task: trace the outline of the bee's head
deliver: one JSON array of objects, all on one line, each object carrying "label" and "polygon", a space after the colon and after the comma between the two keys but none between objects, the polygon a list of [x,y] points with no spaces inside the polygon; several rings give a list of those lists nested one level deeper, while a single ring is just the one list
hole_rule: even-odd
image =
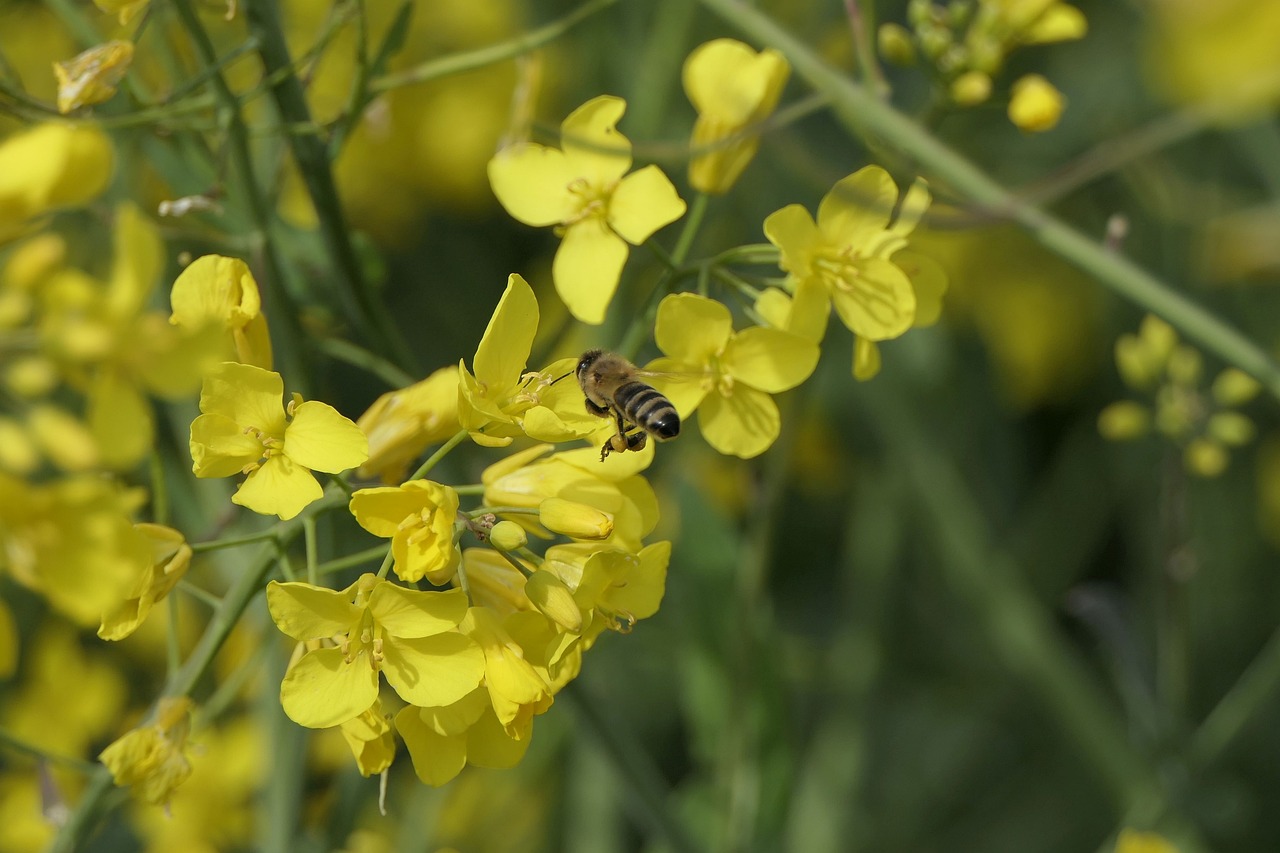
[{"label": "bee's head", "polygon": [[576,379],[581,383],[586,373],[590,368],[603,354],[603,350],[597,349],[586,351],[579,360],[575,370]]}]

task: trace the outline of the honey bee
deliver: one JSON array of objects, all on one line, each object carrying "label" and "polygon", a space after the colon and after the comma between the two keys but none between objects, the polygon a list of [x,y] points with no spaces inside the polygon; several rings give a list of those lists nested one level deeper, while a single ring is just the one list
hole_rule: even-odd
[{"label": "honey bee", "polygon": [[644,447],[649,435],[660,441],[676,438],[680,429],[680,418],[674,406],[662,393],[639,379],[645,373],[625,358],[615,353],[595,349],[582,354],[574,372],[585,396],[585,405],[589,412],[600,417],[614,417],[618,430],[601,447],[601,461],[612,452],[638,451]]}]

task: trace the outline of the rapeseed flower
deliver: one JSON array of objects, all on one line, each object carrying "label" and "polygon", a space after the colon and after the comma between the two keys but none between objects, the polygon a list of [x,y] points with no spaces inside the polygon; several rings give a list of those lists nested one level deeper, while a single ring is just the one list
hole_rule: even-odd
[{"label": "rapeseed flower", "polygon": [[109,138],[98,128],[85,124],[72,125],[47,123],[14,133],[0,142],[0,244],[22,233],[29,220],[57,208],[78,206],[96,197],[110,184],[114,165],[114,155]]},{"label": "rapeseed flower", "polygon": [[689,168],[689,183],[701,193],[722,194],[731,188],[758,150],[760,138],[756,126],[774,111],[791,70],[783,55],[771,48],[759,53],[737,40],[722,38],[702,44],[690,54],[683,67],[684,90],[698,113],[691,140],[692,157]]},{"label": "rapeseed flower", "polygon": [[348,588],[338,591],[297,583],[272,582],[267,589],[268,608],[279,629],[302,644],[322,640],[321,645],[304,652],[287,673],[281,686],[281,702],[287,715],[300,725],[318,729],[340,725],[371,709],[378,697],[379,672],[404,701],[422,706],[447,705],[459,700],[480,683],[486,667],[478,644],[458,630],[467,612],[466,595],[458,589],[446,592],[410,590],[366,573]]},{"label": "rapeseed flower", "polygon": [[378,477],[388,484],[400,482],[411,462],[419,457],[428,446],[442,442],[458,432],[461,427],[458,418],[458,407],[460,376],[458,366],[448,366],[409,386],[382,394],[357,420],[357,424],[369,439],[369,458],[360,468],[358,474],[363,478]]},{"label": "rapeseed flower", "polygon": [[311,470],[337,474],[367,460],[367,440],[356,425],[325,403],[314,401],[303,402],[296,394],[286,409],[282,404],[283,382],[279,374],[248,365],[226,361],[206,375],[200,399],[201,415],[192,422],[190,445],[196,477],[228,477],[240,472],[248,475],[232,497],[233,502],[260,513],[290,520],[324,493]]},{"label": "rapeseed flower", "polygon": [[665,356],[651,363],[647,368],[665,374],[651,381],[667,395],[683,419],[700,409],[699,425],[704,437],[716,451],[744,458],[755,457],[769,447],[780,433],[780,414],[770,395],[793,388],[809,377],[818,362],[819,348],[812,339],[778,329],[755,327],[734,333],[731,313],[723,304],[695,294],[684,293],[666,296],[659,305],[654,338]]},{"label": "rapeseed flower", "polygon": [[484,446],[506,446],[516,436],[527,435],[541,441],[564,441],[587,435],[598,427],[598,419],[588,414],[583,407],[581,394],[574,383],[555,383],[554,379],[570,371],[572,365],[568,360],[556,363],[540,373],[527,373],[525,369],[537,330],[539,315],[537,302],[532,290],[521,276],[512,274],[478,346],[473,362],[474,376],[462,361],[459,368],[458,420],[476,442]]},{"label": "rapeseed flower", "polygon": [[1044,132],[1056,126],[1065,106],[1065,99],[1061,92],[1042,76],[1037,74],[1028,74],[1016,81],[1013,86],[1008,111],[1010,121],[1020,129],[1029,132]]},{"label": "rapeseed flower", "polygon": [[192,769],[187,755],[192,703],[186,696],[162,698],[158,704],[154,722],[131,730],[104,749],[99,758],[110,771],[117,786],[133,788],[133,793],[144,801],[157,805],[167,805],[174,790],[191,775]]},{"label": "rapeseed flower", "polygon": [[490,161],[488,172],[494,192],[505,209],[516,219],[531,226],[556,226],[563,239],[553,262],[553,277],[557,291],[575,318],[593,325],[602,323],[632,245],[640,245],[659,229],[680,218],[687,208],[668,178],[653,164],[627,175],[632,163],[630,142],[615,129],[627,106],[621,98],[600,95],[573,111],[561,125],[561,150],[528,142],[502,150]]},{"label": "rapeseed flower", "polygon": [[230,338],[238,361],[270,370],[273,364],[272,346],[257,284],[247,265],[240,259],[215,255],[207,255],[198,258],[185,268],[175,281],[170,294],[172,313],[168,322],[184,329],[196,331],[213,324],[219,325]]},{"label": "rapeseed flower", "polygon": [[452,577],[460,557],[454,542],[454,526],[459,504],[458,495],[452,488],[426,480],[411,480],[397,487],[383,487],[360,489],[352,495],[349,508],[360,525],[376,536],[392,539],[395,575],[407,582],[416,582],[425,578],[435,586],[444,585]]},{"label": "rapeseed flower", "polygon": [[54,72],[58,85],[57,101],[59,112],[66,114],[80,107],[104,102],[115,96],[116,88],[132,63],[134,48],[132,42],[117,40],[91,47],[69,60],[54,63]]},{"label": "rapeseed flower", "polygon": [[99,637],[109,640],[119,640],[129,636],[141,625],[156,602],[163,600],[185,574],[194,553],[180,532],[166,526],[150,523],[138,523],[135,528],[151,546],[152,562],[138,577],[124,601],[104,614],[98,632]]}]

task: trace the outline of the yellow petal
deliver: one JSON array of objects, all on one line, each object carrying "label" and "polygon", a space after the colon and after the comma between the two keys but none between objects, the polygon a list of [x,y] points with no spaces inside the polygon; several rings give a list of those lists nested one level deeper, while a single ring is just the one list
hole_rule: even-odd
[{"label": "yellow petal", "polygon": [[948,287],[948,278],[941,265],[929,257],[911,249],[904,249],[894,254],[892,260],[910,279],[916,298],[916,309],[913,327],[926,327],[935,324],[941,316],[943,297]]},{"label": "yellow petal", "polygon": [[553,278],[557,292],[575,318],[582,322],[597,325],[603,322],[607,309],[616,289],[629,252],[628,244],[598,219],[589,218],[567,228],[553,263]]},{"label": "yellow petal", "polygon": [[150,404],[135,384],[113,370],[104,369],[90,387],[88,421],[104,465],[115,470],[127,470],[142,460],[151,451],[153,440],[153,424]]},{"label": "yellow petal", "polygon": [[63,471],[75,472],[88,470],[97,466],[101,460],[96,430],[63,410],[50,404],[37,404],[28,412],[26,434],[30,435],[47,458]]},{"label": "yellow petal", "polygon": [[625,111],[626,103],[620,98],[606,95],[596,97],[579,107],[565,119],[561,126],[561,144],[572,171],[577,176],[585,179],[589,186],[600,188],[611,185],[625,174],[631,167],[631,143],[615,128]]},{"label": "yellow petal", "polygon": [[1064,3],[1054,3],[1047,9],[1026,29],[1017,35],[1017,40],[1023,44],[1040,44],[1057,42],[1082,38],[1087,32],[1087,19],[1081,11]]},{"label": "yellow petal", "polygon": [[910,280],[904,272],[890,261],[878,258],[866,258],[859,262],[856,276],[849,288],[832,291],[832,304],[846,326],[856,334],[872,341],[886,340],[899,336],[911,327],[915,315],[916,301]]},{"label": "yellow petal", "polygon": [[812,341],[785,331],[761,327],[752,327],[735,334],[725,349],[721,362],[722,368],[739,381],[770,394],[777,393],[797,386],[810,376],[816,366],[820,352],[818,346]]},{"label": "yellow petal", "polygon": [[539,321],[539,312],[536,298],[527,282],[519,274],[511,274],[503,294],[484,332],[473,362],[475,379],[494,390],[508,389],[515,386],[526,366]]},{"label": "yellow petal", "polygon": [[732,317],[727,307],[718,302],[695,294],[683,293],[665,296],[659,305],[655,327],[655,340],[659,348],[667,355],[690,366],[703,367],[722,352],[732,334]]},{"label": "yellow petal", "polygon": [[378,675],[363,654],[350,662],[345,661],[343,651],[338,648],[321,648],[306,653],[286,674],[281,684],[280,699],[284,712],[297,724],[312,728],[326,728],[347,722],[369,709],[378,698]]},{"label": "yellow petal", "polygon": [[758,53],[747,45],[733,39],[721,38],[702,44],[689,55],[683,67],[683,85],[689,99],[699,113],[712,115],[726,124],[739,127],[773,109],[789,74],[789,66],[781,54],[771,49]]},{"label": "yellow petal", "polygon": [[88,49],[69,60],[54,63],[54,72],[58,82],[58,108],[61,113],[66,114],[79,107],[103,102],[114,96],[116,88],[132,61],[134,49],[133,44],[127,41],[111,41]]},{"label": "yellow petal", "polygon": [[613,230],[630,244],[639,245],[661,228],[680,218],[686,210],[686,205],[667,176],[656,165],[649,165],[623,178],[614,191],[609,204],[608,221]]},{"label": "yellow petal", "polygon": [[103,131],[90,125],[43,124],[9,136],[0,143],[0,233],[8,226],[56,207],[79,205],[99,195],[110,182],[114,161],[113,151],[109,139]]},{"label": "yellow petal", "polygon": [[769,395],[743,385],[736,385],[730,397],[712,394],[704,401],[699,414],[699,425],[703,436],[712,447],[721,453],[746,458],[757,456],[773,444],[780,431],[780,415],[776,405]]},{"label": "yellow petal", "polygon": [[323,496],[323,489],[310,471],[282,455],[276,455],[269,458],[246,478],[232,498],[232,502],[264,515],[276,515],[283,520],[290,520],[308,505]]},{"label": "yellow petal", "polygon": [[227,328],[241,327],[260,314],[261,306],[259,289],[247,264],[241,259],[216,255],[205,255],[195,260],[185,268],[174,282],[170,293],[171,323],[191,329],[197,329],[214,320]]},{"label": "yellow petal", "polygon": [[448,705],[461,699],[477,687],[485,676],[485,659],[480,647],[470,638],[454,630],[428,637],[384,643],[383,675],[401,698],[413,705],[426,706]]},{"label": "yellow petal", "polygon": [[880,372],[882,361],[879,349],[876,344],[861,337],[855,337],[853,352],[852,374],[857,381],[867,381],[875,377]]},{"label": "yellow petal", "polygon": [[531,737],[515,738],[499,720],[491,708],[466,732],[468,760],[474,766],[498,769],[504,769],[516,766],[523,757],[528,748]]},{"label": "yellow petal", "polygon": [[244,432],[240,426],[228,417],[216,414],[199,415],[192,423],[190,433],[190,448],[193,460],[193,471],[197,477],[204,478],[228,477],[238,473],[246,466],[259,460],[263,452],[263,446],[257,438]]},{"label": "yellow petal", "polygon": [[[461,589],[446,591],[422,591],[409,589],[390,582],[383,582],[375,586],[369,598],[369,609],[375,621],[385,629],[389,636],[410,639],[424,638],[454,629],[465,615],[468,607],[466,594]],[[418,703],[423,704],[449,704],[445,703]]]},{"label": "yellow petal", "polygon": [[224,362],[211,369],[205,376],[200,399],[200,410],[207,414],[219,414],[229,418],[242,427],[253,427],[272,437],[283,437],[286,425],[283,404],[283,382],[279,374],[256,367],[232,362]]},{"label": "yellow petal", "polygon": [[351,589],[339,591],[297,582],[284,583],[273,581],[267,585],[266,596],[269,611],[273,621],[282,632],[298,641],[329,638],[347,633],[360,621],[361,609],[351,602]]},{"label": "yellow petal", "polygon": [[809,212],[802,205],[792,204],[769,215],[764,221],[763,229],[767,239],[781,250],[780,269],[802,277],[808,275],[811,252],[823,237]]},{"label": "yellow petal", "polygon": [[396,716],[396,728],[404,740],[417,776],[424,784],[439,787],[454,779],[466,765],[466,733],[446,736],[439,734],[423,722],[419,707],[409,706],[402,709]]},{"label": "yellow petal", "polygon": [[898,189],[888,172],[877,166],[868,166],[837,182],[832,189],[821,201],[817,217],[818,226],[824,238],[837,246],[856,247],[878,236],[887,226],[898,197]]},{"label": "yellow petal", "polygon": [[164,259],[163,242],[156,227],[132,203],[123,203],[117,208],[113,233],[113,263],[107,291],[107,310],[112,316],[120,319],[133,317],[141,310],[155,287]]},{"label": "yellow petal", "polygon": [[539,227],[565,222],[575,215],[581,205],[580,199],[569,191],[570,184],[580,177],[573,169],[573,165],[562,151],[531,143],[501,150],[488,164],[488,175],[493,191],[501,204],[513,218],[528,225]]},{"label": "yellow petal", "polygon": [[358,466],[368,458],[368,440],[354,423],[327,404],[316,401],[307,401],[296,407],[291,421],[285,430],[284,453],[293,461],[307,468],[334,474]]},{"label": "yellow petal", "polygon": [[150,0],[93,0],[96,6],[106,12],[112,12],[117,14],[118,23],[122,26],[127,24],[150,4]]}]

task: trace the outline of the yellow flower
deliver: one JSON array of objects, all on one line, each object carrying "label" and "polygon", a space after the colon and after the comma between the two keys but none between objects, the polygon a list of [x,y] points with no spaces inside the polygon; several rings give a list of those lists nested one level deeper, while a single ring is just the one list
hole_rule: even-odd
[{"label": "yellow flower", "polygon": [[281,685],[281,701],[287,715],[300,725],[320,729],[343,724],[372,708],[378,696],[379,672],[404,701],[423,706],[452,704],[478,686],[484,673],[484,659],[476,643],[457,630],[467,610],[466,594],[459,590],[444,592],[409,590],[367,573],[345,590],[335,591],[305,584],[271,582],[266,591],[271,616],[281,631],[300,642],[325,641],[322,646],[308,651],[290,668]]},{"label": "yellow flower", "polygon": [[459,371],[458,420],[476,442],[484,446],[506,446],[516,436],[526,435],[542,441],[564,441],[584,436],[598,428],[599,420],[586,412],[576,383],[553,381],[572,370],[572,360],[557,362],[541,373],[526,373],[525,369],[537,329],[539,317],[537,302],[532,290],[521,276],[512,274],[478,347],[473,361],[474,375],[460,362]]},{"label": "yellow flower", "polygon": [[692,157],[689,168],[689,181],[694,188],[704,193],[721,194],[729,190],[755,155],[759,145],[758,125],[774,111],[789,75],[789,64],[780,53],[770,48],[760,53],[733,39],[722,38],[705,43],[694,50],[683,65],[683,82],[686,93],[698,113],[691,141]]},{"label": "yellow flower", "polygon": [[437,370],[425,379],[410,386],[385,393],[376,400],[356,422],[369,439],[370,458],[359,470],[359,476],[365,478],[380,477],[385,483],[400,482],[408,466],[430,445],[442,442],[458,432],[459,369],[453,365]]},{"label": "yellow flower", "polygon": [[586,543],[553,546],[548,549],[539,573],[556,577],[572,595],[573,600],[584,616],[581,632],[585,649],[590,647],[597,636],[605,630],[629,631],[635,623],[656,613],[663,598],[671,548],[670,542],[660,541],[645,547],[635,554],[613,549],[601,549]]},{"label": "yellow flower", "polygon": [[98,196],[110,183],[114,162],[113,150],[106,134],[91,125],[50,124],[39,125],[12,135],[0,142],[0,244],[17,235],[28,220],[56,208],[80,205]]},{"label": "yellow flower", "polygon": [[133,43],[126,41],[111,41],[88,49],[69,60],[54,63],[54,72],[58,85],[58,110],[65,115],[80,107],[105,102],[115,95],[117,86],[127,71],[132,61],[134,50]]},{"label": "yellow flower", "polygon": [[398,487],[384,487],[361,489],[352,494],[350,509],[360,525],[376,536],[392,539],[392,550],[396,575],[406,582],[416,582],[424,578],[436,586],[446,584],[455,572],[459,558],[453,535],[459,502],[457,493],[450,487],[424,480],[411,480]]},{"label": "yellow flower", "polygon": [[249,474],[231,500],[258,513],[290,519],[324,493],[311,469],[335,474],[358,465],[367,460],[367,439],[352,422],[324,402],[303,402],[296,394],[286,410],[282,404],[283,382],[279,374],[248,365],[225,361],[206,376],[200,400],[201,413],[191,424],[193,471],[197,477],[226,477],[242,472]]},{"label": "yellow flower", "polygon": [[352,752],[359,772],[366,778],[384,771],[392,764],[395,754],[395,740],[391,723],[383,711],[381,700],[376,700],[373,706],[361,714],[341,724],[340,731]]},{"label": "yellow flower", "polygon": [[104,613],[126,598],[137,579],[152,564],[151,548],[144,535],[135,529],[128,516],[145,500],[140,490],[125,491],[98,477],[81,476],[34,487],[0,474],[0,561],[16,581],[45,596],[54,607],[85,627],[99,622]]},{"label": "yellow flower", "polygon": [[[922,181],[917,181],[908,191],[895,218],[890,216],[898,200],[898,189],[886,171],[870,165],[839,181],[820,203],[816,222],[801,205],[791,205],[770,215],[763,224],[767,238],[781,250],[780,267],[788,273],[787,286],[794,294],[793,311],[801,314],[790,321],[801,335],[821,338],[829,304],[858,339],[873,342],[897,338],[914,324],[919,300],[910,273],[894,256],[907,246],[907,239],[929,204],[930,196]],[[929,273],[941,273],[933,264]]]},{"label": "yellow flower", "polygon": [[212,324],[219,324],[231,338],[238,361],[268,370],[272,369],[272,348],[265,316],[262,312],[259,290],[250,270],[242,260],[216,255],[207,255],[198,258],[185,268],[174,282],[170,296],[172,312],[168,322],[190,331],[202,329]]},{"label": "yellow flower", "polygon": [[663,390],[684,419],[701,407],[700,428],[706,441],[720,453],[751,459],[772,445],[780,430],[780,414],[770,395],[796,387],[810,375],[818,362],[819,348],[812,340],[778,329],[755,327],[734,333],[731,314],[724,305],[702,296],[684,293],[666,296],[659,305],[654,340],[667,357],[649,364],[650,369],[683,377],[679,379],[655,378],[652,382]]},{"label": "yellow flower", "polygon": [[1028,74],[1016,81],[1013,86],[1008,111],[1010,121],[1022,130],[1029,132],[1043,132],[1051,129],[1057,124],[1065,106],[1065,100],[1061,92],[1042,76],[1037,74]]},{"label": "yellow flower", "polygon": [[94,4],[100,9],[109,13],[116,13],[121,26],[126,25],[141,12],[148,7],[150,0],[94,0]]},{"label": "yellow flower", "polygon": [[628,175],[632,163],[630,142],[615,129],[627,106],[621,98],[600,95],[580,107],[567,117],[561,127],[562,151],[529,142],[499,152],[488,164],[491,187],[506,210],[516,219],[531,226],[556,226],[563,239],[552,266],[556,289],[572,314],[583,323],[602,324],[632,245],[640,245],[656,231],[679,218],[686,210],[673,185],[657,166],[650,165]]},{"label": "yellow flower", "polygon": [[443,707],[405,707],[395,717],[396,728],[404,740],[418,778],[426,784],[438,787],[454,779],[468,763],[476,766],[500,769],[510,768],[519,763],[530,743],[527,730],[522,738],[512,737],[498,720],[487,690],[483,686],[457,702]]},{"label": "yellow flower", "polygon": [[110,771],[117,787],[131,786],[135,795],[147,802],[158,805],[167,804],[173,792],[191,773],[192,769],[186,755],[192,701],[185,696],[162,698],[157,706],[155,722],[130,731],[103,750],[99,758]]},{"label": "yellow flower", "polygon": [[98,632],[99,637],[109,640],[119,640],[129,636],[142,624],[154,603],[163,600],[185,574],[192,556],[192,550],[180,532],[165,526],[149,523],[138,523],[134,528],[149,541],[152,553],[152,564],[139,576],[128,596],[120,605],[104,614]]}]

